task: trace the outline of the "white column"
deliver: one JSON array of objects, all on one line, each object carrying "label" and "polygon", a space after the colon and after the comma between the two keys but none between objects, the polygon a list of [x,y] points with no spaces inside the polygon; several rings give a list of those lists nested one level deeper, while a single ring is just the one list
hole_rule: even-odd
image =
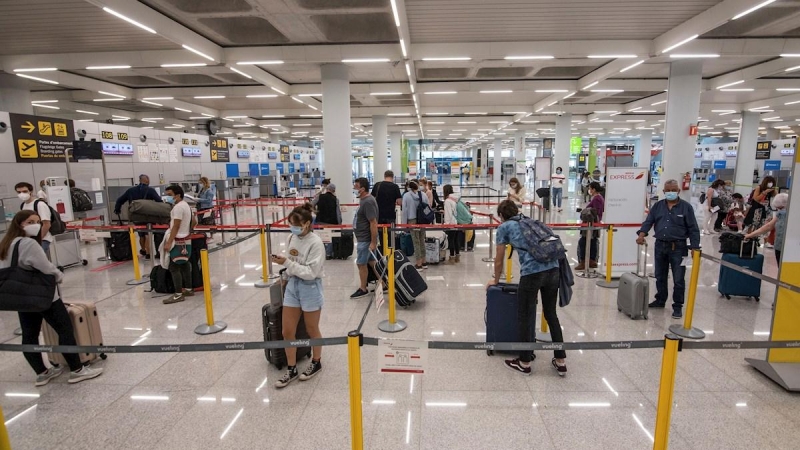
[{"label": "white column", "polygon": [[518,163],[525,162],[526,158],[525,145],[525,131],[517,131],[515,134],[515,145],[514,149],[515,169],[516,174],[516,168]]},{"label": "white column", "polygon": [[501,180],[502,168],[502,138],[496,136],[494,143],[493,173],[493,180],[496,184],[500,184]]},{"label": "white column", "polygon": [[653,134],[652,130],[641,130],[639,142],[635,149],[635,156],[634,160],[637,166],[649,170],[651,159],[651,154],[652,138]]},{"label": "white column", "polygon": [[756,167],[756,153],[758,138],[758,128],[760,120],[760,113],[747,111],[742,111],[742,121],[740,125],[740,131],[734,179],[735,186],[734,191],[739,193],[746,197],[751,192],[753,184],[753,172]]},{"label": "white column", "polygon": [[778,140],[783,139],[781,135],[780,130],[770,127],[768,127],[766,131],[766,139],[771,141],[774,140]]},{"label": "white column", "polygon": [[383,174],[388,168],[387,128],[387,116],[383,115],[374,115],[372,118],[373,140],[373,174],[375,182],[383,180]]},{"label": "white column", "polygon": [[349,73],[347,65],[342,64],[323,64],[321,68],[323,97],[325,100],[323,118],[325,174],[333,183],[344,187],[344,193],[348,192],[353,183],[352,168],[350,108]]},{"label": "white column", "polygon": [[392,132],[390,135],[390,145],[391,157],[392,159],[391,164],[387,164],[387,169],[391,169],[395,172],[395,176],[399,177],[406,169],[406,168],[401,167],[402,161],[401,148],[402,132]]},{"label": "white column", "polygon": [[[562,167],[564,176],[568,176],[569,172],[569,165],[571,136],[571,122],[572,116],[569,112],[560,116],[556,117],[556,134],[554,146],[553,164],[552,167],[554,173],[557,167]],[[568,182],[565,186],[569,186]]]},{"label": "white column", "polygon": [[[0,111],[22,114],[34,114],[33,107],[31,103],[30,91],[22,89],[8,88],[4,88],[0,87]],[[39,107],[39,112],[45,115],[47,110]]]},{"label": "white column", "polygon": [[[663,158],[662,163],[664,170],[661,176],[661,183],[671,179],[675,179],[681,182],[684,174],[693,170],[694,152],[698,137],[689,135],[689,126],[696,125],[699,112],[700,94],[702,86],[702,61],[695,59],[687,59],[670,62],[670,71],[664,142]],[[689,201],[692,192],[686,191],[681,194],[683,199]]]}]

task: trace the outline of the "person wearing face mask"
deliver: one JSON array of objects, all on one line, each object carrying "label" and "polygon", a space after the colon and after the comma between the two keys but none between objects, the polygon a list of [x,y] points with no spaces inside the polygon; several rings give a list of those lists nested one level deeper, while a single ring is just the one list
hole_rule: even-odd
[{"label": "person wearing face mask", "polygon": [[21,206],[20,210],[34,211],[41,220],[41,224],[40,237],[39,241],[45,253],[49,256],[49,249],[53,240],[53,236],[50,232],[51,224],[51,211],[47,203],[43,200],[39,199],[33,195],[33,187],[30,183],[24,182],[20,182],[15,185],[15,189],[17,193],[18,198],[23,202]]},{"label": "person wearing face mask", "polygon": [[184,301],[186,296],[194,296],[192,285],[192,273],[188,258],[191,253],[191,232],[193,217],[191,207],[183,200],[184,192],[182,187],[173,185],[166,188],[167,202],[174,205],[171,211],[170,226],[165,235],[166,239],[163,243],[163,257],[161,263],[162,267],[166,266],[171,274],[175,291],[174,295],[163,300],[164,305]]},{"label": "person wearing face mask", "polygon": [[673,290],[673,318],[678,319],[682,318],[682,308],[684,303],[685,285],[685,267],[682,263],[684,258],[689,256],[689,249],[700,249],[700,231],[693,208],[689,202],[684,201],[679,197],[680,187],[677,180],[672,179],[665,182],[664,187],[665,199],[658,201],[650,210],[638,233],[637,244],[644,245],[650,229],[654,227],[655,246],[654,265],[657,291],[653,302],[649,304],[649,308],[665,308],[668,292],[668,276],[671,268],[674,285]]},{"label": "person wearing face mask", "polygon": [[748,233],[761,227],[768,221],[770,201],[777,193],[775,186],[775,177],[765,176],[760,185],[755,188],[751,193],[748,203],[748,209],[745,215],[744,224],[745,229]]},{"label": "person wearing face mask", "polygon": [[525,200],[526,194],[527,196],[526,188],[520,184],[518,178],[514,177],[509,180],[509,188],[507,196],[509,200],[511,200],[520,208]]},{"label": "person wearing face mask", "polygon": [[562,167],[557,167],[555,173],[551,174],[552,196],[552,201],[553,206],[558,208],[558,212],[562,212],[562,207],[563,189],[565,178]]},{"label": "person wearing face mask", "polygon": [[774,229],[776,230],[774,246],[774,250],[777,262],[781,264],[781,255],[786,236],[787,212],[786,208],[788,204],[789,195],[786,193],[782,193],[776,195],[771,204],[777,211],[770,221],[760,228],[752,232],[745,235],[745,239],[752,239],[772,231]]},{"label": "person wearing face mask", "polygon": [[[114,214],[119,217],[121,213],[121,209],[124,204],[143,199],[150,200],[161,203],[162,201],[161,196],[158,195],[157,191],[149,186],[150,179],[147,175],[143,174],[139,176],[139,184],[126,190],[116,201],[114,210]],[[140,253],[146,260],[150,258],[150,247],[148,233],[139,231]],[[147,225],[147,223],[134,223],[134,225]],[[156,254],[156,258],[159,258],[159,254]]]},{"label": "person wearing face mask", "polygon": [[[287,218],[291,233],[287,245],[288,257],[273,255],[271,261],[285,267],[288,278],[284,294],[282,316],[282,331],[284,340],[295,340],[298,323],[302,315],[310,339],[321,339],[322,335],[319,326],[321,311],[324,301],[322,275],[325,258],[325,249],[320,237],[312,232],[312,205],[307,203],[293,209]],[[288,364],[287,373],[274,384],[278,388],[284,388],[297,379],[301,381],[309,380],[322,370],[321,359],[322,347],[318,346],[312,348],[312,361],[304,372],[298,373],[296,366],[296,348],[285,348]]]},{"label": "person wearing face mask", "polygon": [[45,188],[46,184],[46,180],[41,180],[40,184],[40,188],[37,192],[37,198],[42,200],[47,201],[47,197]]},{"label": "person wearing face mask", "polygon": [[353,188],[360,202],[355,219],[354,232],[357,242],[357,255],[356,262],[359,271],[360,287],[349,298],[356,299],[370,295],[367,289],[368,279],[368,266],[372,266],[375,262],[371,257],[371,253],[377,249],[379,208],[376,199],[369,192],[369,181],[363,177],[355,180]]},{"label": "person wearing face mask", "polygon": [[[327,186],[325,193],[321,194],[316,205],[317,214],[316,217],[316,224],[321,225],[339,225],[342,223],[339,200],[336,196],[336,185],[330,182]],[[333,243],[324,244],[326,251],[326,259],[333,259]]]},{"label": "person wearing face mask", "polygon": [[[49,275],[53,275],[59,284],[64,276],[47,258],[40,244],[41,219],[34,210],[24,210],[17,213],[10,223],[0,245],[0,269],[10,268],[16,250],[17,256],[17,266],[25,270],[36,271]],[[38,345],[43,320],[54,329],[59,337],[59,345],[72,346],[77,345],[71,320],[66,308],[60,296],[60,292],[57,288],[50,309],[40,312],[18,312],[23,345]],[[58,366],[46,367],[41,353],[27,353],[23,355],[37,375],[35,386],[43,386],[63,373],[63,368]],[[102,374],[102,369],[82,366],[78,354],[63,354],[70,370],[68,383],[72,384],[97,377]]]},{"label": "person wearing face mask", "polygon": [[205,225],[214,225],[214,218],[212,210],[215,197],[216,197],[216,186],[212,184],[208,178],[204,176],[199,179],[199,183],[200,189],[198,195],[198,201],[197,205],[198,213],[207,213],[208,217],[203,216],[201,223]]}]

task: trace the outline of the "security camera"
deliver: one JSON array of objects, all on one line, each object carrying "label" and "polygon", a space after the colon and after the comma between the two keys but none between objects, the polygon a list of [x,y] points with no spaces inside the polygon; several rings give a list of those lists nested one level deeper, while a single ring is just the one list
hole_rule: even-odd
[{"label": "security camera", "polygon": [[210,141],[205,141],[205,145],[207,148],[210,144]]},{"label": "security camera", "polygon": [[562,112],[558,112],[557,115],[559,117],[561,117],[565,114]]},{"label": "security camera", "polygon": [[84,138],[87,134],[86,130],[80,129],[76,131],[76,133],[80,138]]},{"label": "security camera", "polygon": [[8,125],[4,122],[0,122],[0,133],[3,133],[7,131],[8,129]]},{"label": "security camera", "polygon": [[108,124],[112,124],[113,126],[114,122],[112,119],[106,119],[105,123]]},{"label": "security camera", "polygon": [[174,138],[170,137],[168,139],[168,143],[171,144],[175,143],[174,142]]},{"label": "security camera", "polygon": [[147,136],[143,134],[142,133],[139,137],[139,140],[143,143],[147,141]]}]

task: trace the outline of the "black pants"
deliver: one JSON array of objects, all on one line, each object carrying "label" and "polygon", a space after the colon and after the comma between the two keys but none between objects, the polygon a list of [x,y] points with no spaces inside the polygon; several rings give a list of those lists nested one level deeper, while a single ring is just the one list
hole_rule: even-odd
[{"label": "black pants", "polygon": [[459,230],[447,230],[446,233],[448,241],[448,245],[451,258],[452,257],[460,254],[460,250],[462,239],[463,231]]},{"label": "black pants", "polygon": [[[599,239],[594,237],[591,241],[589,253],[589,259],[592,261],[597,261],[598,257],[599,249]],[[584,261],[586,249],[586,236],[581,236],[578,243],[577,258],[580,262]]]},{"label": "black pants", "polygon": [[[55,330],[59,337],[59,345],[70,346],[76,345],[72,323],[64,303],[59,298],[48,310],[41,312],[18,312],[20,325],[22,330],[22,345],[38,345],[41,328],[43,320]],[[43,361],[42,353],[31,353],[25,352],[24,357],[38,375],[48,370]],[[81,370],[82,365],[77,354],[72,353],[63,355],[71,371]]]},{"label": "black pants", "polygon": [[[563,342],[563,337],[557,313],[558,292],[560,279],[558,267],[543,272],[522,276],[518,288],[518,326],[520,338],[520,342],[532,342],[536,336],[531,336],[531,327],[530,320],[535,311],[538,296],[541,291],[544,316],[548,323],[551,335],[552,342]],[[520,361],[527,363],[531,361],[532,352],[523,350],[520,354]],[[555,350],[554,355],[558,359],[567,358],[564,350]]]},{"label": "black pants", "polygon": [[183,289],[192,290],[192,279],[191,264],[187,263],[181,264],[177,264],[173,262],[170,262],[169,267],[169,271],[172,277],[175,291],[176,294],[181,294]]},{"label": "black pants", "polygon": [[727,215],[726,211],[722,210],[718,211],[716,219],[714,225],[714,230],[720,230]]}]

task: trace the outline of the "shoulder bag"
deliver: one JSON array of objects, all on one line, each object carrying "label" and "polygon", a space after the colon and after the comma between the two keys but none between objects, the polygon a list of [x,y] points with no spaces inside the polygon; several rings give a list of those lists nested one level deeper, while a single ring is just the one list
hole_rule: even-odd
[{"label": "shoulder bag", "polygon": [[27,270],[18,266],[20,240],[15,243],[12,256],[11,266],[0,270],[0,310],[5,311],[30,312],[42,312],[50,308],[55,297],[56,285],[56,276],[45,274],[37,270]]}]

